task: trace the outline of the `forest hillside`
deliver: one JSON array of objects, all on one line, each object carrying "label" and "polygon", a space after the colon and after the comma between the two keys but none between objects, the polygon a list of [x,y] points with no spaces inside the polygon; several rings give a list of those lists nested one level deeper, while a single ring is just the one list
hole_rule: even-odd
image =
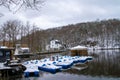
[{"label": "forest hillside", "polygon": [[[36,40],[36,39],[40,41],[34,41],[36,42],[34,43],[39,42],[39,45],[41,45],[41,48],[45,48],[45,45],[47,45],[51,39],[57,39],[59,40],[69,48],[70,47],[76,46],[79,45],[83,45],[89,47],[100,47],[109,48],[120,47],[120,20],[116,19],[108,19],[110,20],[106,20],[90,22],[74,24],[69,25],[55,28],[53,28],[45,30],[40,30],[39,32],[33,33],[37,35],[36,36],[34,39]],[[36,46],[37,48],[37,43]]]},{"label": "forest hillside", "polygon": [[83,45],[89,47],[94,47],[98,48],[99,47],[106,48],[110,48],[119,47],[120,49],[120,20],[118,19],[108,19],[110,20],[105,20],[89,22],[73,24],[68,25],[54,28],[46,29],[48,30],[43,30],[38,28],[34,25],[31,26],[28,22],[26,25],[21,25],[19,21],[9,21],[4,24],[1,28],[1,34],[0,38],[3,43],[4,46],[6,44],[3,42],[8,41],[10,45],[10,43],[14,44],[13,46],[18,43],[23,44],[27,44],[27,46],[31,48],[32,51],[41,51],[45,50],[47,44],[49,44],[49,41],[53,39],[56,39],[61,41],[67,48],[79,45]]}]

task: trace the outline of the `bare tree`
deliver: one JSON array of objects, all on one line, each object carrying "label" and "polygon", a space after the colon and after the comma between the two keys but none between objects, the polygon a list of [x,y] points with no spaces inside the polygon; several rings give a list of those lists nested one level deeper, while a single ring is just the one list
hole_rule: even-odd
[{"label": "bare tree", "polygon": [[[20,26],[21,28],[21,22],[16,20],[12,21],[8,21],[1,26],[3,39],[3,43],[5,42],[9,42],[9,46],[13,46],[14,47],[19,36]],[[11,43],[13,44],[10,44]],[[3,44],[3,45],[4,45],[5,44]]]},{"label": "bare tree", "polygon": [[7,8],[12,11],[14,11],[12,10],[16,11],[22,8],[22,7],[27,8],[35,9],[39,10],[39,9],[42,5],[44,1],[45,0],[0,0],[0,5],[1,5]]},{"label": "bare tree", "polygon": [[[38,10],[38,12],[41,8],[45,0],[0,0],[0,6],[4,6],[6,8],[10,11],[14,13],[15,13],[21,9],[29,9]],[[4,16],[3,13],[0,12],[0,17]]]},{"label": "bare tree", "polygon": [[0,33],[0,40],[2,41],[2,45],[5,46],[5,42],[7,41],[7,29],[3,26],[5,25],[1,26]]},{"label": "bare tree", "polygon": [[31,31],[30,27],[31,27],[29,22],[27,22],[25,27],[26,29],[25,30],[27,31],[25,31],[27,35],[26,36],[27,40],[27,44],[29,48],[30,46],[30,31]]}]

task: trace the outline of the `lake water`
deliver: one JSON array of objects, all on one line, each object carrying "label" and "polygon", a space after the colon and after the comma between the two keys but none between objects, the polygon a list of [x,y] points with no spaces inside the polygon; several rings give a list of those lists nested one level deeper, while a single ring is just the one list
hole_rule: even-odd
[{"label": "lake water", "polygon": [[[87,68],[81,70],[72,68],[67,70],[63,70],[62,72],[57,72],[59,73],[53,74],[49,73],[40,71],[40,76],[38,77],[30,77],[26,78],[22,77],[16,78],[12,77],[14,78],[9,78],[9,80],[120,80],[120,50],[97,50],[93,51],[89,51],[89,55],[92,55],[93,56],[93,60],[89,62],[85,65],[87,65]],[[5,80],[1,78],[0,80]]]}]

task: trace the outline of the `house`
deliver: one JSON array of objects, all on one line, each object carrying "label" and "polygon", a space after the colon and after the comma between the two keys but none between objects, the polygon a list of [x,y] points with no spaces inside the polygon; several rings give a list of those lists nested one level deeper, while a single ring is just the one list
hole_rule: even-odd
[{"label": "house", "polygon": [[51,40],[49,44],[46,46],[46,50],[59,50],[63,48],[63,47],[62,43],[58,40]]}]

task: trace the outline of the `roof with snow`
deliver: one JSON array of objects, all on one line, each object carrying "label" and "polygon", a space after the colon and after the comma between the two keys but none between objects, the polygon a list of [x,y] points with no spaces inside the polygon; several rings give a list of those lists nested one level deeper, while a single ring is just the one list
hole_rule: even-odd
[{"label": "roof with snow", "polygon": [[87,47],[78,45],[78,46],[73,47],[69,50],[80,50],[87,49]]},{"label": "roof with snow", "polygon": [[6,46],[0,46],[0,48],[9,48]]},{"label": "roof with snow", "polygon": [[28,47],[21,47],[22,50],[30,49]]}]

